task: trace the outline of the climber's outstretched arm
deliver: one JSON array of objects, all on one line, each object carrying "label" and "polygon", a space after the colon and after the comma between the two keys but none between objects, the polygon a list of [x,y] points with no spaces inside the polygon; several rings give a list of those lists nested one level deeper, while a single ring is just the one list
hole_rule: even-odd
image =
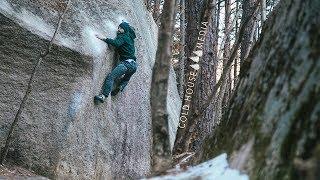
[{"label": "climber's outstretched arm", "polygon": [[97,38],[107,43],[108,44],[109,44],[117,48],[121,46],[124,42],[124,40],[122,36],[120,35],[118,35],[115,39],[107,38],[103,39],[105,38],[100,38],[100,37],[96,35]]},{"label": "climber's outstretched arm", "polygon": [[101,40],[105,41],[108,45],[109,44],[117,48],[121,46],[124,42],[124,39],[120,36],[119,35],[114,39],[108,38],[104,39]]}]

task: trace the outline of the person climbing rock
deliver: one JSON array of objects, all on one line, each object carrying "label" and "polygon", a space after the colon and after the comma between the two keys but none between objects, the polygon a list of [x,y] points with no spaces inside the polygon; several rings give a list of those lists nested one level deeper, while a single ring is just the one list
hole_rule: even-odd
[{"label": "person climbing rock", "polygon": [[[110,92],[112,96],[116,95],[120,91],[122,92],[128,83],[132,75],[136,72],[137,66],[136,62],[135,51],[134,40],[136,37],[134,30],[127,22],[123,22],[118,26],[117,35],[115,39],[107,38],[102,38],[96,35],[97,38],[105,42],[109,45],[114,46],[119,55],[119,59],[120,63],[108,74],[104,82],[102,89],[102,93],[94,97],[95,102],[99,102],[103,103],[108,96]],[[119,79],[121,78],[118,86],[112,90],[114,85],[115,80]]]}]

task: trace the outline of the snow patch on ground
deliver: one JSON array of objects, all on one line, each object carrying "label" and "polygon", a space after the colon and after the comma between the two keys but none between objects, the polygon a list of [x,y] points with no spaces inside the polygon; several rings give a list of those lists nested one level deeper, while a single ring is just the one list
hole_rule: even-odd
[{"label": "snow patch on ground", "polygon": [[238,170],[232,169],[229,166],[227,159],[227,155],[228,154],[224,153],[214,158],[205,162],[193,167],[188,168],[186,171],[179,172],[175,174],[171,175],[161,176],[152,178],[149,180],[183,180],[188,179],[193,180],[191,179],[213,180],[215,179],[220,180],[249,180],[248,176],[244,174],[241,174]]}]

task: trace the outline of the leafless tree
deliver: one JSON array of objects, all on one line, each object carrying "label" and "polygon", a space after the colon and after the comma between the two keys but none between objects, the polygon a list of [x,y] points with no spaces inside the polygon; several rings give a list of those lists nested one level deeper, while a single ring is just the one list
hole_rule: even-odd
[{"label": "leafless tree", "polygon": [[160,16],[160,0],[152,0],[154,1],[153,6],[153,17],[156,22],[156,24]]},{"label": "leafless tree", "polygon": [[169,73],[171,54],[172,35],[173,17],[174,13],[175,1],[165,0],[164,5],[164,10],[161,16],[161,25],[159,30],[158,41],[158,46],[156,54],[156,58],[155,63],[153,68],[151,89],[150,93],[151,101],[152,127],[153,138],[152,143],[152,170],[154,173],[162,171],[170,167],[171,163],[171,151],[169,139],[168,124],[167,101],[167,94]]},{"label": "leafless tree", "polygon": [[184,73],[185,55],[185,18],[185,0],[180,0],[180,41],[181,47],[180,51],[179,68],[179,91],[181,99],[182,99],[184,90],[184,78],[185,74]]},{"label": "leafless tree", "polygon": [[[255,24],[255,20],[256,19],[252,18],[251,19],[248,23],[248,24],[245,28],[245,29],[241,43],[241,50],[240,59],[242,63],[246,58],[247,57],[249,52],[252,45],[251,37],[253,33]],[[249,18],[254,10],[254,6],[257,1],[258,0],[243,0],[242,3],[242,22],[241,22],[243,25],[243,20]],[[253,15],[256,16],[256,14]]]}]

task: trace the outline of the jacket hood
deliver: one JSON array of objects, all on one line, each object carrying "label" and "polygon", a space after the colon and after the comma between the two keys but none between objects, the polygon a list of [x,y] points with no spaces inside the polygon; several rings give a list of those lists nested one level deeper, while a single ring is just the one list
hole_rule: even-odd
[{"label": "jacket hood", "polygon": [[122,22],[119,26],[123,29],[124,29],[124,33],[129,35],[132,39],[135,39],[136,37],[135,33],[132,27],[126,22]]}]

